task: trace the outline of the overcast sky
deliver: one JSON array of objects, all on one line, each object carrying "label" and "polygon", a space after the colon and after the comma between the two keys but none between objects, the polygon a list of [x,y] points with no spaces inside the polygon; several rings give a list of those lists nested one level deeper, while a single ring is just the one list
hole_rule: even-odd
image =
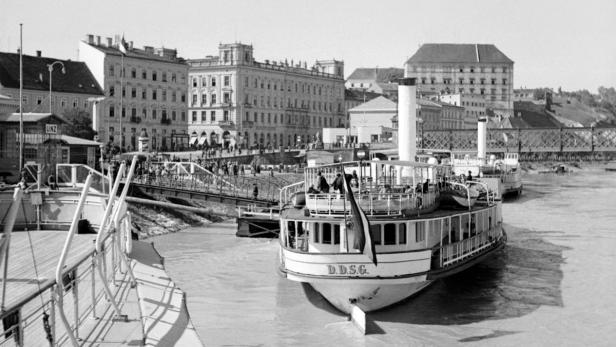
[{"label": "overcast sky", "polygon": [[566,90],[588,89],[595,93],[599,85],[616,87],[616,0],[553,1],[525,0],[506,1],[492,0],[411,1],[317,0],[307,1],[279,0],[244,1],[218,0],[167,1],[108,0],[99,2],[80,0],[0,0],[0,50],[15,52],[19,45],[19,22],[24,24],[24,52],[29,55],[41,49],[44,56],[77,59],[78,41],[90,33],[104,37],[122,33],[137,46],[149,45],[176,48],[182,57],[195,58],[217,54],[217,44],[238,41],[254,44],[256,59],[308,61],[309,65],[317,59],[341,59],[345,61],[345,76],[358,67],[402,67],[405,60],[413,54],[421,43],[493,43],[514,62],[514,87],[562,86]]}]

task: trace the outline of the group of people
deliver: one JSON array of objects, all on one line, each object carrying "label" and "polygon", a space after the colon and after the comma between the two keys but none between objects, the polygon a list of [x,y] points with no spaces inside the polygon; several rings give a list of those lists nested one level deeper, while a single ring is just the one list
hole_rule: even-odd
[{"label": "group of people", "polygon": [[352,174],[347,174],[345,173],[343,177],[341,172],[337,173],[336,178],[332,181],[331,186],[327,181],[320,170],[317,174],[317,180],[315,184],[310,186],[308,190],[308,194],[313,194],[330,193],[330,187],[333,193],[337,193],[341,194],[345,192],[345,188],[344,179],[346,179],[349,184],[350,188],[359,188],[359,178],[355,169]]}]

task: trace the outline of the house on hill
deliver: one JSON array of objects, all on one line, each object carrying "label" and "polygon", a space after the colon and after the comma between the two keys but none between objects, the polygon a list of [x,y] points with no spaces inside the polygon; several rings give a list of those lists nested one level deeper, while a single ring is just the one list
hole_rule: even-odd
[{"label": "house on hill", "polygon": [[345,83],[345,88],[353,90],[363,90],[384,95],[392,100],[397,101],[397,89],[398,85],[396,81],[404,76],[404,70],[401,68],[377,68],[357,68],[347,79]]}]

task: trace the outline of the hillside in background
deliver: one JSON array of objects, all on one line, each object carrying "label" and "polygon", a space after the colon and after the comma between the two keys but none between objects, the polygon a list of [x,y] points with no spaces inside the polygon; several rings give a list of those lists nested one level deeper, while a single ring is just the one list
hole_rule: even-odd
[{"label": "hillside in background", "polygon": [[[542,124],[546,124],[550,119],[564,126],[570,127],[609,126],[616,126],[616,90],[612,87],[608,88],[599,86],[597,95],[586,90],[582,90],[570,92],[561,90],[561,88],[556,92],[550,88],[534,88],[533,101],[517,102],[513,106],[525,110],[530,110],[530,114],[528,117],[530,126],[535,126],[537,120]],[[544,119],[540,117],[541,112],[551,116]],[[546,104],[550,104],[545,111]],[[518,115],[519,111],[513,114]],[[532,106],[533,103],[537,107]],[[543,112],[540,108],[544,108]]]},{"label": "hillside in background", "polygon": [[566,120],[579,123],[582,126],[612,125],[616,125],[616,117],[609,111],[600,107],[593,107],[584,104],[576,98],[566,97],[554,96],[552,106],[553,113],[559,121],[566,123]]},{"label": "hillside in background", "polygon": [[509,119],[513,128],[536,128],[559,127],[563,125],[545,110],[545,105],[536,104],[528,101],[518,101],[514,103],[514,116]]}]

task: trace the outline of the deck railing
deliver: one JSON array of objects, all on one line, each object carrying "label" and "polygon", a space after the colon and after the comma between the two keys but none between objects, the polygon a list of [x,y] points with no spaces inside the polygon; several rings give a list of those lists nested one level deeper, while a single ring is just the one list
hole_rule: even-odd
[{"label": "deck railing", "polygon": [[453,265],[462,260],[481,252],[486,249],[493,246],[502,236],[502,230],[500,224],[491,229],[480,233],[471,237],[452,244],[445,245],[436,250],[435,254],[440,254],[440,260],[439,264],[441,269],[442,268]]},{"label": "deck railing", "polygon": [[[437,194],[435,189],[427,193],[418,192],[406,193],[383,193],[369,192],[355,193],[356,199],[360,208],[368,215],[401,215],[404,210],[418,211],[431,208],[437,203]],[[343,214],[345,210],[350,211],[350,202],[344,198],[344,194],[334,193],[320,193],[318,194],[307,194],[306,204],[309,210],[313,213],[319,215]]]},{"label": "deck railing", "polygon": [[[134,285],[134,279],[127,256],[131,249],[131,232],[130,213],[123,208],[125,191],[119,199],[111,199],[100,226],[98,241],[98,246],[90,252],[68,266],[63,264],[70,247],[71,239],[80,215],[78,206],[71,227],[67,234],[65,246],[56,270],[56,277],[40,284],[37,290],[3,310],[0,316],[3,322],[3,332],[0,336],[0,346],[38,346],[71,344],[77,346],[87,340],[96,339],[92,334],[106,321],[100,318],[111,318],[111,310],[115,308],[117,317],[119,311],[115,302],[126,297],[127,286],[114,286],[112,292],[108,283],[115,284],[117,279],[124,279],[127,275],[131,277]],[[80,183],[76,186],[82,186],[84,191],[80,197],[80,206],[83,206],[87,194],[92,191],[91,186],[95,176],[105,177],[91,169],[84,185]],[[117,191],[119,180],[114,187],[113,192]],[[96,277],[97,269],[101,278]],[[136,161],[133,157],[133,168]]]},{"label": "deck railing", "polygon": [[56,164],[56,182],[59,187],[67,187],[80,188],[84,183],[87,176],[91,173],[93,174],[92,188],[97,191],[103,193],[109,193],[112,185],[111,178],[83,164]]}]

